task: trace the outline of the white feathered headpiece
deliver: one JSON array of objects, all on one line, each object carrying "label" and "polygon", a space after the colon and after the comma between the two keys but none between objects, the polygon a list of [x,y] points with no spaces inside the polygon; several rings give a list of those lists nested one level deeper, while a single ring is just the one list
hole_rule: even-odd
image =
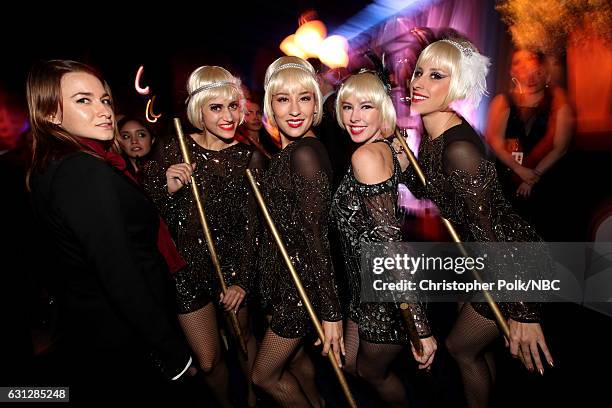
[{"label": "white feathered headpiece", "polygon": [[463,40],[459,42],[452,39],[444,39],[439,41],[451,44],[460,51],[460,63],[458,68],[459,78],[458,78],[461,88],[465,90],[465,99],[469,99],[477,107],[483,96],[487,94],[486,85],[486,77],[488,73],[491,59],[479,53],[476,49],[470,42]]}]

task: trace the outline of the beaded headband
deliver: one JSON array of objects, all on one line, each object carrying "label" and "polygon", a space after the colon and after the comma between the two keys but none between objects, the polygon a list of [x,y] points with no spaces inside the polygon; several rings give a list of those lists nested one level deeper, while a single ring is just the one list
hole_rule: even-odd
[{"label": "beaded headband", "polygon": [[192,97],[198,93],[211,89],[226,86],[231,86],[238,90],[238,86],[233,82],[223,80],[225,81],[218,81],[214,82],[201,86],[197,88],[189,94],[189,95],[185,101],[186,105]]},{"label": "beaded headband", "polygon": [[474,51],[471,47],[467,47],[457,42],[450,39],[444,39],[439,41],[444,42],[451,44],[462,52],[464,56],[469,57],[473,55]]},{"label": "beaded headband", "polygon": [[266,79],[264,85],[264,89],[266,89],[272,77],[280,71],[283,70],[291,68],[301,69],[309,74],[314,76],[314,73],[304,66],[300,64],[294,63],[287,63],[279,66],[275,69],[269,75]]}]

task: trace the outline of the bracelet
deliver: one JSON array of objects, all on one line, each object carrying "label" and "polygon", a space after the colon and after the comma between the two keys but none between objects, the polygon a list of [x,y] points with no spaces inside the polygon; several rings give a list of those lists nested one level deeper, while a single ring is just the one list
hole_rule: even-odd
[{"label": "bracelet", "polygon": [[543,173],[540,171],[536,169],[534,169],[533,172],[539,177],[541,177]]}]

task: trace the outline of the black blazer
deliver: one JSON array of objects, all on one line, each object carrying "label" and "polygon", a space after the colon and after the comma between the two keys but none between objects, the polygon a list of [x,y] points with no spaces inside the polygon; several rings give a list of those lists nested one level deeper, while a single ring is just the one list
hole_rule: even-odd
[{"label": "black blazer", "polygon": [[31,175],[33,209],[48,231],[57,251],[56,267],[52,269],[60,292],[59,296],[63,335],[72,350],[78,353],[105,355],[118,355],[130,349],[152,354],[165,376],[172,378],[184,369],[189,359],[189,350],[180,332],[172,309],[167,266],[157,247],[159,216],[154,206],[139,188],[117,170],[102,160],[80,151],[50,163],[44,172]]}]

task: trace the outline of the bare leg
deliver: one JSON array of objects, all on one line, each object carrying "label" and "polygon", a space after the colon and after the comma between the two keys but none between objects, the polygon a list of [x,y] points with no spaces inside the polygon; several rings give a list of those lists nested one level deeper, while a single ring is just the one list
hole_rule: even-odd
[{"label": "bare leg", "polygon": [[458,364],[461,373],[468,405],[472,408],[488,407],[490,394],[494,376],[491,371],[492,367],[488,364],[483,352],[484,348],[499,336],[499,331],[494,321],[486,318],[477,313],[470,304],[466,304],[462,309],[454,326],[446,342],[447,348]]},{"label": "bare leg", "polygon": [[220,359],[220,350],[219,335],[214,304],[211,302],[202,308],[192,312],[178,315],[178,319],[185,334],[188,342],[196,356],[199,364],[205,376],[205,380],[218,402],[223,407],[232,407],[229,390],[229,375],[225,362]]}]

